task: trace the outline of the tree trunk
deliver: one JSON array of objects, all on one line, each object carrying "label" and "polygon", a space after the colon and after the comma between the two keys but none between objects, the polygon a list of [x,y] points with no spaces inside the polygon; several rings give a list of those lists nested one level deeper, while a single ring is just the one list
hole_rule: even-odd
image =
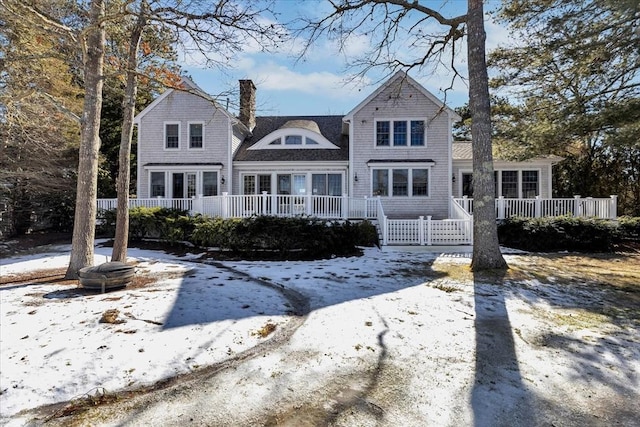
[{"label": "tree trunk", "polygon": [[77,183],[77,193],[70,263],[64,278],[71,279],[77,278],[78,270],[84,267],[93,265],[94,259],[95,223],[96,217],[98,161],[100,143],[99,134],[102,99],[103,73],[105,34],[103,19],[105,13],[103,0],[92,0],[90,5],[89,28],[86,38],[82,41],[85,45],[84,54],[84,81],[85,93],[82,122]]},{"label": "tree trunk", "polygon": [[498,240],[495,207],[493,159],[492,155],[490,103],[488,87],[488,78],[485,54],[485,45],[486,35],[484,27],[483,0],[468,0],[468,12],[467,17],[468,39],[469,95],[469,104],[472,117],[471,131],[472,135],[473,171],[474,225],[474,243],[471,267],[473,271],[492,269],[505,269],[507,265],[501,253]]},{"label": "tree trunk", "polygon": [[143,29],[146,24],[146,20],[144,16],[146,2],[142,3],[141,12],[131,33],[126,73],[127,79],[124,100],[123,119],[119,152],[119,168],[117,180],[117,200],[116,227],[112,255],[112,261],[126,262],[127,256],[129,225],[129,206],[130,164],[131,145],[133,130],[133,124],[137,94],[137,68],[138,62],[137,57]]}]

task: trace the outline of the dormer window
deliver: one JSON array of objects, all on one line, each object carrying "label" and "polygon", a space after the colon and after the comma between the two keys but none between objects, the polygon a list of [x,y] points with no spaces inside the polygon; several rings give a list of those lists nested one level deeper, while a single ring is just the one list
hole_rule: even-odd
[{"label": "dormer window", "polygon": [[277,149],[339,149],[339,147],[324,137],[320,132],[318,125],[314,122],[310,120],[293,120],[287,122],[278,129],[263,138],[248,149],[251,150]]}]

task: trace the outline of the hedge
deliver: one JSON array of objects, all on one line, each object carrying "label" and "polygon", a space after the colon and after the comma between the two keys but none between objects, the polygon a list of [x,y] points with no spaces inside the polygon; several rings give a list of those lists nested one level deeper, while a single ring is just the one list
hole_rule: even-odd
[{"label": "hedge", "polygon": [[602,219],[567,216],[556,217],[536,218],[513,217],[500,222],[498,226],[498,235],[500,244],[514,248],[532,251],[559,251],[564,250],[586,252],[607,252],[612,250],[614,246],[622,241],[637,240],[640,227],[640,218],[621,218],[617,221]]},{"label": "hedge", "polygon": [[[225,219],[200,216],[188,216],[187,212],[173,209],[139,207],[130,210],[130,240],[153,238],[172,243],[179,241],[187,241],[203,248],[215,248],[247,258],[298,259],[311,259],[358,254],[358,246],[372,246],[378,243],[377,231],[369,221],[356,222],[344,221],[327,221],[312,217],[290,217],[256,216],[238,219]],[[113,236],[115,230],[115,211],[104,212],[100,233]]]}]

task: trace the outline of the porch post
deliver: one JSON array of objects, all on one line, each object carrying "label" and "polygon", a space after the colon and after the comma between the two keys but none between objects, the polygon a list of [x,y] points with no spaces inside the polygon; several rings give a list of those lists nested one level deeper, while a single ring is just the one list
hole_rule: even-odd
[{"label": "porch post", "polygon": [[198,213],[203,214],[203,194],[199,194],[193,198],[192,209],[192,213]]},{"label": "porch post", "polygon": [[610,198],[610,209],[609,211],[610,219],[616,219],[617,217],[617,195],[611,195]]},{"label": "porch post", "polygon": [[535,210],[534,215],[536,218],[541,217],[541,200],[539,195],[538,194],[535,198]]},{"label": "porch post", "polygon": [[578,217],[581,216],[580,201],[581,196],[579,195],[574,195],[574,216]]},{"label": "porch post", "polygon": [[305,194],[306,207],[305,211],[308,216],[311,216],[313,212],[312,211],[312,198],[311,194],[307,194],[306,196]]},{"label": "porch post", "polygon": [[230,199],[228,197],[228,192],[223,192],[222,195],[221,208],[222,206],[222,218],[225,219],[229,218],[229,203]]},{"label": "porch post", "polygon": [[349,208],[349,199],[347,195],[343,193],[341,203],[341,217],[346,220],[349,218],[350,209]]},{"label": "porch post", "polygon": [[279,206],[277,205],[278,201],[278,197],[276,194],[272,194],[271,197],[271,211],[270,213],[271,215],[280,216],[279,213]]},{"label": "porch post", "polygon": [[498,219],[505,219],[505,201],[504,196],[500,195],[498,199]]},{"label": "porch post", "polygon": [[422,246],[425,244],[424,221],[424,216],[419,216],[418,221],[418,229],[419,245]]},{"label": "porch post", "polygon": [[386,215],[383,218],[383,228],[382,232],[383,236],[383,244],[384,246],[388,245],[388,219]]},{"label": "porch post", "polygon": [[470,209],[468,196],[466,195],[464,195],[463,198],[463,204],[464,210],[468,213],[470,213]]},{"label": "porch post", "polygon": [[428,216],[427,217],[427,235],[426,244],[428,245],[432,245],[432,216],[430,215]]},{"label": "porch post", "polygon": [[261,214],[264,215],[268,215],[267,208],[268,205],[267,200],[267,193],[266,191],[262,191],[261,203],[262,205],[261,210]]}]

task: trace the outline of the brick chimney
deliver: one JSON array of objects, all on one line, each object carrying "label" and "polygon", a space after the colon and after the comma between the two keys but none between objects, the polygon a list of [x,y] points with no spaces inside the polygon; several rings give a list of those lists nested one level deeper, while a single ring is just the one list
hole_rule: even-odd
[{"label": "brick chimney", "polygon": [[255,116],[256,110],[256,88],[252,80],[239,80],[240,87],[240,98],[239,119],[251,132],[256,124],[256,120]]}]

